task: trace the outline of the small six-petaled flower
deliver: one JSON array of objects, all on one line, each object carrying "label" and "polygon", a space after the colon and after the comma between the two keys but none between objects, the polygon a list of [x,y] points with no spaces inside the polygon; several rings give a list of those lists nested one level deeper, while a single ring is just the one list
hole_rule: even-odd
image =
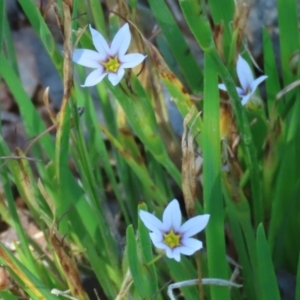
[{"label": "small six-petaled flower", "polygon": [[187,255],[191,255],[202,248],[203,246],[202,242],[192,237],[193,236],[205,228],[209,220],[209,215],[207,214],[194,217],[190,219],[181,225],[181,221],[182,217],[178,201],[175,199],[170,202],[164,211],[163,216],[163,220],[161,221],[152,214],[142,210],[139,211],[139,215],[143,223],[150,231],[150,237],[155,247],[166,251],[167,257],[175,259],[176,261],[180,261],[180,254]]},{"label": "small six-petaled flower", "polygon": [[84,86],[82,87],[93,86],[101,82],[106,75],[113,86],[117,85],[124,76],[126,68],[132,68],[140,64],[140,63],[147,57],[139,53],[126,54],[130,44],[131,39],[131,35],[128,24],[126,23],[119,29],[110,45],[105,40],[101,34],[90,26],[89,26],[92,37],[92,40],[97,52],[89,49],[74,49],[72,58],[74,62],[83,66],[96,69],[87,76]]},{"label": "small six-petaled flower", "polygon": [[[243,59],[241,55],[239,55],[236,69],[237,73],[241,86],[242,87],[236,87],[236,88],[238,94],[242,99],[242,105],[245,105],[251,98],[255,92],[255,91],[260,83],[264,81],[268,76],[264,75],[259,77],[255,80],[249,65],[245,59]],[[224,85],[223,83],[218,85],[219,89],[226,91],[227,90],[225,84]]]}]

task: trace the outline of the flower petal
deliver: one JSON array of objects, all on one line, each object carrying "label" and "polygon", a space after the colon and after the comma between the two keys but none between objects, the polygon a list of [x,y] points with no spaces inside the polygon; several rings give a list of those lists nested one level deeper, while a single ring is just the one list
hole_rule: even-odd
[{"label": "flower petal", "polygon": [[121,66],[124,68],[132,68],[140,64],[140,63],[147,57],[143,55],[138,53],[131,53],[133,54],[128,54],[120,58]]},{"label": "flower petal", "polygon": [[86,67],[93,68],[98,68],[100,64],[99,61],[101,61],[101,55],[99,55],[99,53],[95,51],[84,49],[76,49],[75,51],[74,49],[72,56],[72,60],[76,63]]},{"label": "flower petal", "polygon": [[102,35],[96,30],[91,27],[91,25],[89,25],[90,30],[92,37],[93,43],[96,49],[101,57],[101,61],[103,61],[107,59],[110,53],[110,50],[108,45],[106,41]]},{"label": "flower petal", "polygon": [[225,85],[226,84],[221,83],[223,84],[218,84],[218,88],[224,91],[227,91],[227,89]]},{"label": "flower petal", "polygon": [[84,84],[80,86],[85,87],[93,86],[97,84],[102,81],[102,79],[108,74],[104,72],[103,73],[103,68],[99,68],[93,71],[88,75]]},{"label": "flower petal", "polygon": [[241,55],[239,55],[237,63],[237,72],[240,83],[243,90],[246,91],[249,89],[254,79],[251,68],[245,59],[243,59]]},{"label": "flower petal", "polygon": [[173,229],[174,231],[178,231],[180,227],[181,223],[181,217],[182,219],[180,208],[177,199],[175,199],[171,201],[165,209],[163,215],[163,223],[165,227],[169,230]]},{"label": "flower petal", "polygon": [[245,91],[239,87],[236,87],[237,92],[240,97],[244,97],[245,95]]},{"label": "flower petal", "polygon": [[139,215],[142,221],[147,228],[151,231],[157,234],[157,235],[162,234],[163,231],[164,233],[164,227],[162,222],[156,217],[152,214],[142,210],[140,210],[139,213]]},{"label": "flower petal", "polygon": [[262,76],[261,76],[254,80],[251,84],[251,91],[255,92],[256,89],[260,83],[261,83],[269,77],[265,75],[264,75]]},{"label": "flower petal", "polygon": [[118,31],[115,36],[111,44],[110,51],[111,55],[114,56],[118,54],[118,57],[122,57],[126,52],[127,51],[130,44],[131,38],[131,34],[130,32],[128,23],[125,23]]},{"label": "flower petal", "polygon": [[163,235],[160,231],[158,232],[150,232],[149,234],[152,241],[155,247],[159,249],[166,249],[167,245],[163,243]]},{"label": "flower petal", "polygon": [[196,252],[196,251],[201,249],[203,247],[203,243],[200,241],[196,239],[192,238],[188,238],[183,241],[183,245],[178,248],[180,248],[180,252],[185,255],[191,255]]},{"label": "flower petal", "polygon": [[172,259],[173,257],[173,250],[169,247],[165,249],[166,251],[166,255],[167,257]]},{"label": "flower petal", "polygon": [[155,232],[151,232],[149,233],[152,243],[154,244],[155,248],[163,250],[168,250],[166,249],[171,248],[163,242],[163,235],[161,234],[156,234]]},{"label": "flower petal", "polygon": [[194,235],[204,229],[209,221],[210,215],[206,214],[205,215],[197,216],[190,219],[182,225],[179,231],[185,237],[183,238],[187,238]]},{"label": "flower petal", "polygon": [[115,86],[120,82],[123,77],[125,73],[125,69],[120,67],[117,73],[109,73],[108,78],[112,85]]},{"label": "flower petal", "polygon": [[247,95],[242,98],[241,104],[244,106],[250,99],[254,93],[254,91],[251,92],[247,94]]},{"label": "flower petal", "polygon": [[172,256],[173,256],[172,258],[176,260],[178,262],[180,262],[181,257],[180,256],[180,247],[175,247],[177,248],[172,249]]}]

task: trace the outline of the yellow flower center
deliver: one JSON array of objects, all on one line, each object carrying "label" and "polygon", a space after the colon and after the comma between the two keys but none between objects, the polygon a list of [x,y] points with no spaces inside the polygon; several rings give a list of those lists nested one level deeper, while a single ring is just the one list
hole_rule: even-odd
[{"label": "yellow flower center", "polygon": [[101,63],[104,67],[106,72],[112,72],[116,73],[120,65],[119,60],[118,62],[118,58],[116,55],[115,57],[111,57],[105,62],[101,62]]},{"label": "yellow flower center", "polygon": [[181,235],[174,232],[173,229],[168,232],[169,233],[164,234],[164,243],[169,246],[169,247],[173,249],[174,248],[181,245],[180,241]]}]

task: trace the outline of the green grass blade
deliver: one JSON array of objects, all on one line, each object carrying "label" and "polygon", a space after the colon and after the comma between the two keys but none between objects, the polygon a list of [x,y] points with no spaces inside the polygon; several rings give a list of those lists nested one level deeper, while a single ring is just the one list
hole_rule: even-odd
[{"label": "green grass blade", "polygon": [[134,227],[130,226],[127,229],[126,233],[127,241],[127,251],[126,253],[130,269],[134,284],[139,294],[142,299],[150,296],[152,296],[148,294],[148,289],[149,285],[147,281],[146,280],[147,276],[146,274],[147,270],[146,269],[147,267],[143,265],[141,258],[140,248],[139,250],[138,247],[138,243],[137,243],[133,228]]},{"label": "green grass blade", "polygon": [[[203,159],[204,163],[203,167],[204,193],[204,203],[205,211],[210,214],[210,220],[206,229],[207,249],[209,276],[213,278],[217,278],[228,279],[228,267],[225,258],[226,255],[224,229],[224,214],[222,190],[221,177],[221,166],[220,127],[219,122],[220,116],[219,99],[219,95],[217,87],[217,74],[210,56],[206,54],[205,59],[204,72],[205,76],[204,85],[204,102],[203,107],[204,111],[203,126]],[[212,299],[230,299],[229,294],[229,289],[223,287],[211,286],[211,295]],[[218,256],[218,260],[215,259]]]},{"label": "green grass blade", "polygon": [[[45,125],[35,109],[32,102],[27,95],[22,86],[20,80],[14,72],[9,63],[5,57],[1,55],[0,58],[0,66],[1,64],[0,72],[3,78],[7,84],[15,99],[18,105],[24,124],[25,129],[29,137],[34,137],[38,135],[46,129]],[[48,157],[53,158],[54,156],[54,151],[53,142],[49,134],[48,134],[39,139],[39,143],[41,144]]]},{"label": "green grass blade", "polygon": [[[274,52],[272,47],[272,43],[270,35],[267,29],[263,29],[263,35],[264,57],[264,68],[265,74],[268,74],[268,78],[266,81],[266,86],[268,98],[267,100],[268,110],[269,114],[271,114],[275,101],[276,94],[280,91],[280,84],[278,71],[278,67],[276,63],[275,58]],[[279,111],[283,111],[283,104],[281,100],[278,104],[278,107]]]},{"label": "green grass blade", "polygon": [[258,259],[259,275],[260,284],[261,288],[261,300],[279,300],[281,299],[277,283],[277,281],[272,261],[268,243],[264,231],[263,226],[259,225],[257,232],[257,241],[256,243]]},{"label": "green grass blade", "polygon": [[[143,264],[146,269],[145,276],[145,282],[147,282],[146,286],[144,287],[148,289],[148,295],[151,296],[158,292],[158,288],[157,275],[156,271],[155,266],[154,264],[146,265],[146,264],[151,262],[153,259],[152,243],[149,235],[149,231],[145,226],[139,217],[138,226],[138,233],[142,259],[143,260]],[[139,205],[138,210],[143,209],[141,210],[146,210],[146,206],[144,205]]]},{"label": "green grass blade", "polygon": [[7,250],[1,243],[0,245],[0,263],[8,267],[12,272],[13,276],[24,290],[34,299],[45,299],[54,300],[58,298],[50,293],[50,289],[49,289],[35,276],[18,260],[16,259],[14,255]]},{"label": "green grass blade", "polygon": [[229,54],[230,50],[230,46],[232,37],[232,33],[231,30],[234,11],[234,1],[232,0],[228,0],[222,1],[222,2],[221,6],[219,1],[211,0],[208,1],[209,5],[211,14],[215,25],[220,24],[224,25],[223,42],[225,57],[227,58]]},{"label": "green grass blade", "polygon": [[32,26],[39,37],[43,43],[45,48],[57,69],[60,73],[62,70],[62,56],[56,45],[56,43],[48,27],[35,2],[31,0],[18,0],[18,2],[22,8],[29,20]]},{"label": "green grass blade", "polygon": [[298,17],[297,0],[291,0],[287,1],[283,0],[277,0],[278,14],[278,18],[280,37],[280,44],[281,64],[283,80],[284,84],[287,85],[291,83],[295,78],[293,74],[289,65],[289,61],[293,53],[299,49],[299,38],[298,21]]},{"label": "green grass blade", "polygon": [[190,51],[188,46],[180,30],[166,4],[164,0],[147,0],[151,8],[153,13],[157,20],[169,44],[170,48],[179,64],[185,79],[188,83],[193,92],[201,91],[202,85],[203,76],[201,71],[195,59]]},{"label": "green grass blade", "polygon": [[127,90],[128,96],[118,87],[111,90],[114,95],[122,107],[125,113],[129,123],[146,147],[158,161],[163,165],[179,186],[181,185],[181,174],[169,157],[166,150],[160,135],[155,117],[154,111],[150,100],[145,91],[137,79],[138,78],[132,76],[132,80],[131,83],[133,91]]}]

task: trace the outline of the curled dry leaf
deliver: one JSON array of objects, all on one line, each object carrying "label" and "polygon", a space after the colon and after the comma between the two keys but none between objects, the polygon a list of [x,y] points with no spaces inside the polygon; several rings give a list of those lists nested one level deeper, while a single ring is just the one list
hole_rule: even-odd
[{"label": "curled dry leaf", "polygon": [[195,108],[193,106],[190,112],[185,118],[184,121],[184,130],[182,138],[182,187],[186,209],[189,217],[195,216],[196,185],[196,168],[195,163],[194,142],[194,138],[190,131],[189,131],[187,127],[187,123],[193,118]]},{"label": "curled dry leaf", "polygon": [[237,32],[236,43],[236,51],[239,52],[245,33],[246,28],[249,15],[251,7],[251,3],[252,4],[250,0],[240,0],[236,1],[234,20],[233,23],[234,31]]},{"label": "curled dry leaf", "polygon": [[[190,96],[185,88],[180,81],[175,75],[169,68],[165,61],[159,52],[153,44],[146,40],[144,40],[145,44],[147,47],[151,57],[158,71],[160,77],[169,90],[173,92],[172,95],[175,98],[174,101],[181,101],[185,102],[181,104],[183,104],[190,108],[193,104],[193,101],[192,101]],[[180,99],[177,98],[179,97],[175,97],[175,94],[180,95]]]}]

